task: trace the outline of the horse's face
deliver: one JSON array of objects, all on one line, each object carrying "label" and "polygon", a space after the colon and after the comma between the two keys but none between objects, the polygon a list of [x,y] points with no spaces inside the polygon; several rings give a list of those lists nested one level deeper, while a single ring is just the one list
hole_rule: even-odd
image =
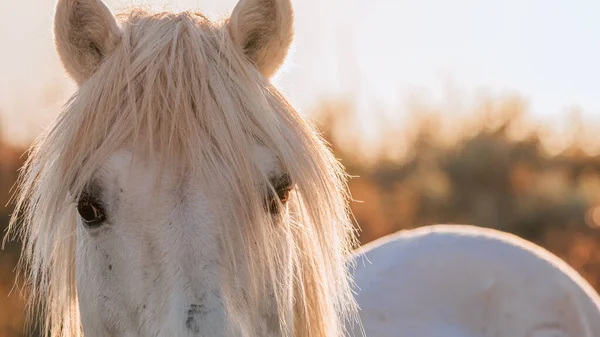
[{"label": "horse's face", "polygon": [[[151,336],[226,336],[226,312],[222,295],[221,252],[219,233],[227,223],[227,214],[239,207],[224,186],[219,194],[209,194],[200,179],[187,179],[182,187],[168,172],[162,172],[158,190],[154,184],[161,169],[154,163],[135,160],[130,151],[120,151],[112,156],[93,177],[78,203],[77,250],[76,254],[78,294],[85,336]],[[253,158],[270,179],[284,202],[291,188],[288,180],[272,155],[264,148],[256,147]],[[267,329],[263,336],[268,336],[275,332]],[[265,325],[272,324],[266,318],[270,313],[265,313]],[[275,211],[266,207],[265,212]]]}]

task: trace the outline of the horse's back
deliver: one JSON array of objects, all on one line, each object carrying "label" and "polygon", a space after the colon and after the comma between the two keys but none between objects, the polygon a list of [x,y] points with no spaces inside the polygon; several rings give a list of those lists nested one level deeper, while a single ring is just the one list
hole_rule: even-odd
[{"label": "horse's back", "polygon": [[[543,249],[516,237],[496,231],[466,226],[432,226],[420,229],[401,232],[379,240],[362,248],[354,257],[357,264],[354,277],[358,288],[356,297],[361,309],[361,317],[367,336],[384,337],[525,337],[600,336],[600,312],[598,295],[574,270],[561,260]],[[359,329],[355,326],[353,335],[360,336]]]}]

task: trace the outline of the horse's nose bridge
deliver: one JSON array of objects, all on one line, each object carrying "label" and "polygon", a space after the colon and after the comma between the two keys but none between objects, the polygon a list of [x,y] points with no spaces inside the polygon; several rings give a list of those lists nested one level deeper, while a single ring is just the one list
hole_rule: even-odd
[{"label": "horse's nose bridge", "polygon": [[167,216],[147,227],[146,232],[147,245],[155,247],[152,253],[147,256],[148,266],[158,278],[148,280],[152,293],[150,306],[157,311],[157,323],[164,335],[183,336],[223,336],[222,330],[225,323],[225,315],[221,275],[218,232],[211,212],[202,198],[194,194],[184,193],[185,197],[179,196],[180,202],[173,202]]}]

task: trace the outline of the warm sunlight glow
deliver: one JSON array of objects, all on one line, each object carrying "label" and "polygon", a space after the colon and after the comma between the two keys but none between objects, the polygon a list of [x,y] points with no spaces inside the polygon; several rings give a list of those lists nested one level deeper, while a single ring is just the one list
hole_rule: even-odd
[{"label": "warm sunlight glow", "polygon": [[[514,90],[531,99],[532,111],[537,118],[557,125],[561,113],[574,104],[579,104],[587,117],[599,114],[600,68],[595,65],[600,57],[600,45],[593,42],[600,26],[593,13],[600,11],[600,5],[593,1],[548,2],[537,0],[525,3],[515,0],[496,2],[472,0],[446,1],[440,0],[418,1],[295,0],[297,30],[294,54],[276,80],[296,105],[305,110],[315,106],[320,99],[342,95],[353,97],[359,107],[362,123],[371,135],[378,124],[370,121],[375,109],[393,121],[404,122],[406,102],[417,92],[426,92],[432,100],[446,100],[448,84],[468,97],[481,90],[496,93],[508,89]],[[27,2],[1,2],[0,13],[6,13],[0,21],[0,40],[5,47],[0,58],[0,111],[5,136],[16,141],[31,139],[50,118],[73,89],[65,77],[53,50],[51,27],[54,1],[35,0]],[[216,16],[226,14],[234,7],[236,0],[107,0],[113,10],[141,3],[146,3],[173,8],[199,8]],[[50,105],[29,97],[41,97],[48,88],[62,88],[50,99],[55,103]],[[19,26],[18,37],[12,28]]]}]

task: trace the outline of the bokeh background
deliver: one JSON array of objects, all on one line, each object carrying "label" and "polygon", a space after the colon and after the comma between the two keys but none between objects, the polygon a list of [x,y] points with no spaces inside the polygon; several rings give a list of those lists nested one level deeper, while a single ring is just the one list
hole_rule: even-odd
[{"label": "bokeh background", "polygon": [[[274,81],[307,116],[315,121],[351,175],[352,208],[363,244],[399,230],[438,223],[465,223],[508,231],[539,244],[566,260],[600,290],[600,136],[600,83],[599,2],[592,0],[501,0],[295,0],[297,33],[291,57]],[[65,75],[53,49],[52,26],[54,0],[0,1],[0,207],[0,229],[5,229],[10,213],[9,192],[26,157],[26,147],[56,115],[75,87]],[[19,256],[20,242],[8,242],[0,254],[0,336],[36,336],[35,331],[24,331],[25,290],[16,285],[14,269]],[[170,0],[167,9],[194,8],[220,16],[230,12],[237,0]],[[105,1],[115,11],[143,1]],[[144,1],[164,8],[166,2]]]}]

